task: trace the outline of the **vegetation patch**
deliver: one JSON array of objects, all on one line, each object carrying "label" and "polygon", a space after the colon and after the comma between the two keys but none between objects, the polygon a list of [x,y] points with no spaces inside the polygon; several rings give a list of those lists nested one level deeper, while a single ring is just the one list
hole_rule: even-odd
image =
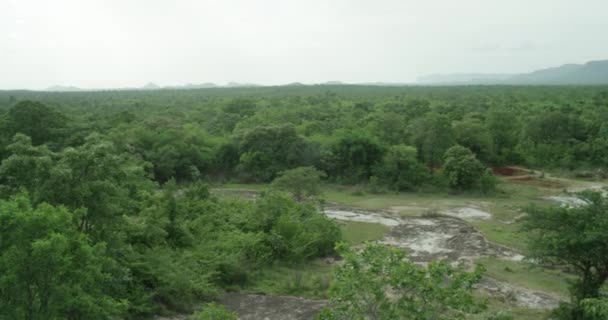
[{"label": "vegetation patch", "polygon": [[371,241],[380,240],[390,231],[390,227],[377,223],[370,223],[354,221],[341,221],[339,223],[343,238],[348,243],[353,245],[360,244],[366,241]]},{"label": "vegetation patch", "polygon": [[527,288],[557,295],[566,298],[568,295],[568,280],[574,277],[561,271],[548,269],[540,267],[536,267],[524,262],[511,261],[502,259],[488,258],[481,258],[476,261],[480,263],[486,268],[486,275],[497,280],[510,283]]}]

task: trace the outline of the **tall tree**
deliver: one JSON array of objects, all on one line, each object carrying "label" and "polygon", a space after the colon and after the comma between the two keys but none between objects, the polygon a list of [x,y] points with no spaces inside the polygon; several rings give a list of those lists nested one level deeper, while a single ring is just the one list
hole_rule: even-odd
[{"label": "tall tree", "polygon": [[55,155],[45,146],[33,146],[29,137],[22,134],[15,134],[13,141],[6,149],[12,154],[0,164],[0,185],[2,193],[13,194],[23,187],[29,192],[33,201],[37,203],[45,197],[43,186],[49,179],[54,164],[54,159]]},{"label": "tall tree", "polygon": [[0,318],[36,320],[49,319],[106,319],[120,316],[126,309],[125,303],[111,297],[108,293],[108,284],[113,282],[112,276],[107,269],[114,263],[106,257],[104,244],[90,245],[85,236],[76,231],[72,222],[73,214],[66,209],[43,204],[33,208],[27,195],[21,194],[8,201],[0,201],[0,288]]},{"label": "tall tree", "polygon": [[454,144],[454,136],[452,127],[449,120],[446,116],[440,115],[436,113],[430,113],[412,123],[409,129],[413,145],[417,147],[421,159],[431,168],[437,168],[442,162],[445,151]]},{"label": "tall tree", "polygon": [[410,146],[400,145],[396,145],[390,147],[384,156],[382,161],[374,170],[377,177],[383,182],[389,185],[392,189],[400,191],[406,191],[415,189],[424,183],[429,174],[428,170],[423,164],[419,162],[416,148]]},{"label": "tall tree", "polygon": [[8,131],[7,133],[11,136],[17,133],[21,133],[30,136],[34,145],[42,144],[56,139],[62,135],[67,123],[67,119],[65,116],[51,108],[39,102],[26,100],[19,102],[9,110],[7,127]]},{"label": "tall tree", "polygon": [[469,117],[465,117],[465,119],[454,123],[453,130],[454,128],[455,139],[458,144],[468,148],[475,154],[477,158],[486,163],[491,161],[494,155],[494,148],[491,135],[488,129],[484,125],[482,121],[476,118]]},{"label": "tall tree", "polygon": [[250,180],[257,181],[271,181],[279,172],[302,164],[302,154],[305,149],[306,142],[297,133],[294,126],[289,125],[277,126],[257,127],[244,133],[239,139],[240,163],[238,168],[242,175]]},{"label": "tall tree", "polygon": [[67,148],[60,154],[58,162],[51,171],[50,177],[44,185],[44,200],[54,204],[62,204],[72,209],[82,209],[79,224],[80,230],[90,235],[96,240],[104,240],[109,241],[114,238],[111,234],[115,231],[114,227],[121,223],[123,214],[131,213],[137,210],[139,197],[147,191],[151,190],[152,184],[148,179],[140,162],[134,159],[128,154],[119,152],[113,144],[97,134],[93,134],[86,138],[86,143],[76,148]]},{"label": "tall tree", "polygon": [[335,143],[332,145],[331,152],[333,159],[330,160],[333,173],[337,176],[342,177],[348,181],[354,182],[367,179],[371,176],[374,165],[381,161],[384,151],[382,146],[378,140],[366,132],[359,130],[348,131],[340,135]]},{"label": "tall tree", "polygon": [[445,154],[445,162],[443,168],[443,174],[447,177],[449,186],[460,191],[470,189],[476,185],[485,172],[485,168],[472,152],[467,148],[460,146],[454,146],[447,150]]},{"label": "tall tree", "polygon": [[602,298],[601,289],[608,278],[608,217],[608,201],[601,193],[593,192],[586,192],[578,195],[586,203],[580,206],[552,207],[545,208],[539,207],[532,207],[527,210],[528,215],[523,220],[524,229],[529,231],[531,257],[539,261],[562,267],[567,267],[577,274],[578,278],[572,285],[570,290],[572,298],[572,304],[563,304],[556,313],[561,319],[594,319],[585,316],[585,310],[584,300],[588,304],[591,299]]},{"label": "tall tree", "polygon": [[278,177],[273,180],[272,185],[274,188],[291,193],[297,201],[301,201],[308,197],[313,197],[318,196],[321,192],[320,186],[321,178],[326,177],[325,173],[309,166],[310,167],[299,167],[281,172]]}]

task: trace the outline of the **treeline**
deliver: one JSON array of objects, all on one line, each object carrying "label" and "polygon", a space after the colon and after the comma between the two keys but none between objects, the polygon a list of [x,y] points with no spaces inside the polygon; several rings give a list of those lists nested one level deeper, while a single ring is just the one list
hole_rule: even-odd
[{"label": "treeline", "polygon": [[[20,132],[30,136],[34,145],[45,144],[54,150],[82,144],[86,135],[100,131],[121,150],[149,163],[148,171],[159,184],[174,178],[179,182],[194,180],[202,176],[209,179],[251,182],[270,182],[283,170],[304,166],[313,166],[325,172],[328,180],[343,183],[370,183],[398,191],[445,188],[451,183],[442,172],[447,150],[455,146],[465,146],[486,167],[519,164],[548,169],[604,169],[608,163],[608,89],[601,87],[546,87],[402,88],[322,86],[300,88],[218,89],[183,91],[71,93],[56,94],[9,92],[0,94],[6,111],[2,119],[2,154],[6,157],[9,153],[6,149],[15,133]],[[25,100],[36,97],[44,103]]]},{"label": "treeline", "polygon": [[[399,88],[338,86],[295,88],[179,90],[130,92],[52,93],[8,92],[0,93],[0,105],[4,101],[1,142],[3,158],[11,154],[7,148],[16,132],[31,136],[34,145],[46,144],[53,151],[83,144],[85,137],[94,132],[101,133],[120,150],[142,160],[155,181],[163,183],[173,178],[180,182],[195,181],[200,178],[223,181],[270,182],[283,170],[312,165],[326,173],[326,180],[341,183],[369,183],[376,188],[402,191],[419,190],[481,188],[481,182],[459,184],[444,171],[448,149],[457,146],[465,147],[486,167],[518,164],[547,169],[600,169],[601,175],[608,162],[608,90],[602,87],[507,87]],[[22,99],[38,98],[42,103]]]}]

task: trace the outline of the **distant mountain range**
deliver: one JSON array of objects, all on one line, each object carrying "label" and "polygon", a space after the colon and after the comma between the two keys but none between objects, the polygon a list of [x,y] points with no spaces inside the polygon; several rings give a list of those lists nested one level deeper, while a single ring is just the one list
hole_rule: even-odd
[{"label": "distant mountain range", "polygon": [[[417,82],[411,83],[372,82],[362,83],[344,83],[340,81],[329,81],[322,83],[310,85],[325,85],[329,86],[340,85],[362,85],[385,86],[428,85],[501,85],[599,85],[603,84],[608,85],[608,60],[586,62],[585,64],[567,64],[557,67],[544,69],[522,74],[488,74],[480,73],[458,74],[437,74],[418,77]],[[47,88],[46,91],[74,92],[81,91],[124,90],[145,90],[178,89],[225,88],[233,88],[260,87],[260,84],[231,82],[224,85],[220,85],[213,83],[189,84],[174,86],[160,86],[151,82],[141,87],[104,89],[84,89],[73,86],[64,86],[58,85]],[[308,85],[296,81],[282,86],[304,86]]]},{"label": "distant mountain range", "polygon": [[81,88],[73,86],[69,86],[55,85],[48,88],[43,91],[62,92],[69,92],[92,91],[119,90],[150,90],[173,89],[190,89],[213,88],[220,88],[251,87],[255,87],[262,86],[257,84],[247,83],[243,83],[231,82],[224,85],[218,85],[214,83],[209,83],[195,84],[189,83],[184,85],[170,86],[160,86],[152,82],[150,82],[145,85],[141,87],[134,87],[112,88],[103,89],[93,88]]},{"label": "distant mountain range", "polygon": [[418,78],[417,84],[446,85],[471,84],[501,84],[524,85],[591,85],[608,84],[608,60],[586,62],[585,64],[567,64],[557,67],[538,70],[530,73],[518,74],[456,74],[434,75],[425,76]]}]

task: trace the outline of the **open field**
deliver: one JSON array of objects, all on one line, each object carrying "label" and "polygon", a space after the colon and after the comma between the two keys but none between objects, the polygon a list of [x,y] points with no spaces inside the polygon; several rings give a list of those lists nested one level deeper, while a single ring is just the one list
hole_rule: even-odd
[{"label": "open field", "polygon": [[[494,196],[414,193],[371,194],[356,186],[324,185],[323,190],[324,205],[338,219],[345,241],[355,245],[367,241],[377,241],[405,248],[415,261],[424,262],[428,259],[445,258],[467,263],[480,263],[486,268],[486,279],[480,286],[480,296],[488,299],[489,308],[484,314],[488,315],[499,310],[507,310],[517,319],[537,319],[543,316],[560,301],[568,300],[568,280],[574,277],[557,270],[545,269],[520,260],[527,252],[526,236],[520,228],[518,221],[523,215],[523,210],[530,205],[543,206],[560,205],[560,199],[571,197],[566,191],[581,191],[588,188],[595,189],[603,184],[595,182],[562,178],[545,177],[547,178],[522,180],[503,179],[498,193]],[[271,277],[258,283],[254,291],[267,294],[288,294],[309,297],[322,297],[315,285],[321,276],[325,280],[331,279],[331,265],[316,262],[308,267],[284,267],[268,273]],[[255,193],[267,189],[265,185],[241,185],[227,184],[216,189],[221,195],[255,197]],[[475,238],[474,233],[469,236],[456,238],[457,233],[479,232],[481,238]],[[467,225],[478,231],[465,231]],[[456,233],[452,234],[448,230],[455,227]],[[315,270],[316,276],[310,275],[310,270]],[[483,319],[482,314],[471,319]],[[463,243],[456,247],[454,241]],[[494,243],[501,246],[492,247]]]}]

